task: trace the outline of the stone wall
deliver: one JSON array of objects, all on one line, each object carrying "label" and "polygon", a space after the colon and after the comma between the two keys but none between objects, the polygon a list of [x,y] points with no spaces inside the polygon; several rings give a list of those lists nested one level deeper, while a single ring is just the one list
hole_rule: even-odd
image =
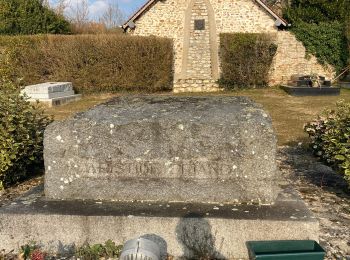
[{"label": "stone wall", "polygon": [[134,30],[130,30],[129,33],[136,35],[144,36],[148,36],[152,35],[162,37],[172,38],[174,42],[174,53],[175,51],[174,60],[174,78],[176,79],[181,72],[182,62],[183,45],[184,31],[184,22],[185,12],[187,8],[188,4],[188,0],[168,0],[164,1],[159,1],[148,9],[139,19],[135,21],[136,27]]},{"label": "stone wall", "polygon": [[310,55],[310,57],[306,59],[306,50],[304,46],[301,42],[297,40],[293,34],[287,31],[279,31],[276,35],[276,43],[278,46],[277,52],[272,65],[270,73],[270,85],[275,85],[286,84],[290,79],[292,75],[299,74],[318,74],[324,76],[328,79],[333,78],[335,73],[334,69],[330,66],[323,66],[318,63],[316,57]]},{"label": "stone wall", "polygon": [[272,17],[253,0],[210,0],[214,10],[218,34],[222,33],[245,32],[249,33],[276,32],[277,30],[274,24],[275,22],[274,18]]},{"label": "stone wall", "polygon": [[[218,56],[219,37],[220,33],[234,33],[238,32],[257,33],[271,33],[279,46],[277,52],[270,75],[272,85],[287,83],[291,75],[316,73],[324,75],[329,79],[332,75],[332,70],[323,68],[313,56],[309,60],[305,58],[305,49],[301,42],[297,41],[291,33],[283,31],[279,31],[275,25],[275,19],[253,0],[166,0],[158,1],[145,12],[140,18],[135,21],[136,28],[128,31],[132,34],[146,36],[152,35],[174,39],[174,92],[214,91],[219,89],[216,82],[219,77],[220,67]],[[194,19],[205,19],[205,30],[201,31],[194,30]]]}]

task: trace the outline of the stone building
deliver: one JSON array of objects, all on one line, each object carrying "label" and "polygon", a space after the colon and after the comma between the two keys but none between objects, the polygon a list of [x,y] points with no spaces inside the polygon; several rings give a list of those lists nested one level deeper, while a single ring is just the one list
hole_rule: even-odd
[{"label": "stone building", "polygon": [[174,92],[199,91],[214,91],[219,89],[216,83],[220,76],[219,41],[219,33],[234,33],[238,32],[255,33],[269,33],[279,46],[272,65],[269,77],[270,85],[285,84],[293,74],[306,74],[317,73],[331,78],[334,72],[331,68],[325,68],[317,63],[316,57],[305,58],[305,48],[290,32],[283,30],[289,24],[261,0],[149,0],[122,26],[125,31],[134,35],[148,36],[152,35],[162,37],[172,38],[174,42]]}]

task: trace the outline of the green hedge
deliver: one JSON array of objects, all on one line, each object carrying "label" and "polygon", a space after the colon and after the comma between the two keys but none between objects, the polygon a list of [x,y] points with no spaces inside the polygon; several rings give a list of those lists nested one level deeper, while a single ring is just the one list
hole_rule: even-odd
[{"label": "green hedge", "polygon": [[28,102],[27,98],[19,95],[19,90],[15,88],[13,84],[2,80],[0,82],[0,190],[8,185],[16,182],[28,176],[32,172],[33,166],[40,164],[43,160],[43,141],[44,129],[52,120],[46,116],[41,108]]},{"label": "green hedge", "polygon": [[81,93],[102,92],[108,92],[124,90],[139,90],[151,92],[171,89],[173,56],[172,41],[168,39],[152,37],[138,37],[108,34],[109,35],[55,35],[0,37],[0,51],[4,54],[0,65],[4,66],[5,61],[10,69],[9,77],[12,81],[20,78],[23,85],[39,83],[47,81],[71,81],[77,91]]},{"label": "green hedge", "polygon": [[268,75],[272,62],[277,50],[277,45],[273,43],[270,35],[266,34],[234,33],[236,34],[220,34],[220,51],[221,67],[222,71],[220,81],[219,81],[222,86],[226,88],[245,87],[263,87],[268,85]]},{"label": "green hedge", "polygon": [[347,39],[348,51],[349,56],[348,59],[348,64],[350,67],[350,17],[349,17],[346,22],[345,30],[345,34]]},{"label": "green hedge", "polygon": [[327,164],[331,166],[341,174],[342,174],[349,184],[350,188],[350,102],[341,101],[337,103],[336,110],[325,111],[322,116],[320,116],[315,120],[305,125],[304,129],[309,135],[311,139],[311,147],[315,155],[322,159]]}]

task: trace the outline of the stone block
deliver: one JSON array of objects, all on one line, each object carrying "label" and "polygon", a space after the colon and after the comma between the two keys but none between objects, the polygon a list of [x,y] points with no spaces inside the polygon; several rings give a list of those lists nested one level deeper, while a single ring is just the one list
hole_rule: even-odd
[{"label": "stone block", "polygon": [[82,95],[75,95],[72,84],[71,82],[49,82],[45,83],[27,86],[20,92],[23,94],[25,94],[30,98],[29,101],[39,101],[49,106],[54,106],[63,104],[80,99]]},{"label": "stone block", "polygon": [[48,200],[44,198],[41,188],[37,189],[16,201],[0,208],[0,247],[8,252],[12,250],[19,251],[20,246],[34,240],[47,251],[63,253],[72,250],[74,245],[79,247],[87,241],[91,244],[102,243],[110,239],[121,245],[131,238],[143,237],[161,242],[163,260],[167,253],[177,259],[199,259],[199,255],[207,253],[210,259],[248,259],[248,254],[245,242],[251,240],[318,239],[318,222],[306,207],[303,201],[298,198],[292,190],[284,190],[285,195],[280,195],[274,205],[267,206],[178,203],[148,203],[136,202],[132,203],[114,202],[72,201]]},{"label": "stone block", "polygon": [[45,192],[48,198],[57,199],[92,199],[129,201],[140,200],[156,201],[211,202],[229,203],[234,202],[246,202],[273,203],[277,195],[276,182],[277,174],[276,159],[276,138],[269,115],[257,104],[245,97],[195,97],[147,96],[128,96],[116,98],[67,120],[51,124],[45,131],[44,154],[46,174],[45,179]]}]

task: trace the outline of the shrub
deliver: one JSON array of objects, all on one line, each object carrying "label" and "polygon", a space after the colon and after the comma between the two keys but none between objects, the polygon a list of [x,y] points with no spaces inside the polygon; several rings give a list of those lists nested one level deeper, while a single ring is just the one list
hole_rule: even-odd
[{"label": "shrub", "polygon": [[344,29],[346,26],[346,21],[349,17],[350,0],[327,1],[321,0],[291,0],[291,6],[284,9],[284,17],[292,24],[291,31],[295,34],[297,39],[303,43],[308,53],[315,55],[320,63],[333,65],[339,73],[346,65],[347,60],[349,56],[349,51],[346,47],[346,39]]},{"label": "shrub", "polygon": [[68,33],[70,32],[70,23],[62,16],[57,14],[52,10],[43,5],[43,0],[37,0],[0,0],[0,34],[11,34],[9,35],[28,34],[51,33],[53,34]]},{"label": "shrub", "polygon": [[349,55],[348,60],[348,64],[350,67],[350,17],[348,17],[347,21],[346,19],[345,34],[347,39],[348,51]]},{"label": "shrub", "polygon": [[297,39],[301,41],[304,45],[308,54],[312,54],[316,56],[318,60],[321,64],[329,64],[334,66],[338,72],[342,70],[346,65],[349,55],[349,51],[347,47],[347,42],[344,33],[344,25],[341,23],[336,21],[334,22],[322,22],[318,24],[310,23],[306,23],[301,21],[294,24],[292,31],[295,35]]},{"label": "shrub", "polygon": [[84,245],[77,249],[75,255],[79,258],[81,258],[85,260],[92,260],[104,258],[105,259],[111,259],[118,258],[121,252],[123,246],[117,245],[111,240],[107,240],[104,245],[102,244],[98,244],[90,245],[86,243]]},{"label": "shrub", "polygon": [[69,81],[73,83],[77,91],[82,93],[101,92],[108,92],[124,90],[139,90],[151,92],[170,89],[172,82],[172,67],[173,59],[172,40],[153,37],[141,37],[109,34],[107,35],[73,35],[67,36],[52,35],[5,37],[0,38],[0,49],[4,55],[9,57],[8,61],[12,80],[21,77],[23,84],[31,84],[49,81]]},{"label": "shrub", "polygon": [[285,9],[284,12],[285,17],[287,18],[289,22],[294,23],[298,21],[303,21],[307,23],[314,23],[318,24],[320,22],[338,21],[342,20],[347,13],[346,7],[348,4],[348,0],[327,1],[323,0],[292,0],[290,7]]},{"label": "shrub", "polygon": [[304,129],[309,135],[311,139],[311,147],[315,155],[322,159],[327,165],[329,165],[342,174],[349,184],[350,186],[350,102],[339,101],[335,110],[329,110],[324,112],[322,116],[319,116],[317,120],[311,122],[305,125]]},{"label": "shrub", "polygon": [[16,89],[12,83],[6,82],[0,82],[0,170],[0,186],[6,186],[28,176],[31,173],[30,168],[42,162],[43,138],[44,129],[52,120],[44,115],[42,109],[35,105],[30,104],[27,100],[27,98],[20,95],[18,89]]},{"label": "shrub", "polygon": [[227,88],[240,87],[260,87],[268,85],[268,75],[273,59],[277,50],[277,45],[273,43],[270,35],[263,34],[234,33],[236,34],[220,34],[220,54],[222,71],[220,81],[221,85]]}]

